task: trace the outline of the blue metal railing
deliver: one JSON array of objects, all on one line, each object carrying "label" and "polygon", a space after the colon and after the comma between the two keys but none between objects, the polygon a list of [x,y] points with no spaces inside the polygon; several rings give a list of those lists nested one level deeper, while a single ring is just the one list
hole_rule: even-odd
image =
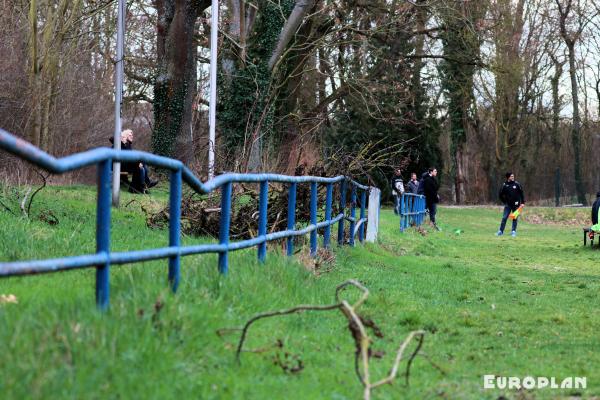
[{"label": "blue metal railing", "polygon": [[400,231],[402,232],[407,228],[411,226],[420,226],[424,221],[426,211],[425,196],[409,193],[403,193],[399,201]]},{"label": "blue metal railing", "polygon": [[[264,261],[266,256],[266,242],[287,238],[287,256],[293,255],[293,237],[310,233],[310,253],[314,256],[317,251],[317,229],[324,229],[323,244],[327,249],[330,245],[331,225],[338,223],[338,245],[344,245],[344,220],[350,221],[350,245],[354,245],[355,226],[359,227],[358,233],[360,242],[364,241],[364,230],[367,186],[362,185],[344,176],[338,176],[330,178],[309,176],[290,176],[275,174],[223,174],[203,183],[180,161],[139,151],[119,151],[108,148],[99,148],[57,159],[29,143],[0,129],[0,148],[34,164],[50,172],[59,174],[97,164],[98,191],[96,215],[96,254],[83,255],[51,259],[14,262],[0,262],[0,277],[16,276],[92,267],[96,267],[96,302],[99,308],[106,309],[109,303],[109,278],[111,265],[116,265],[168,258],[168,280],[173,292],[177,291],[180,279],[181,256],[208,253],[218,253],[218,268],[221,273],[226,274],[229,266],[228,252],[258,246],[258,261]],[[144,162],[150,165],[170,170],[169,215],[169,247],[125,252],[110,252],[111,196],[111,165],[112,161],[127,162]],[[196,192],[206,194],[221,188],[221,218],[218,244],[209,244],[181,246],[181,216],[182,182],[186,182]],[[258,237],[230,243],[230,236],[232,185],[239,182],[260,183],[258,230]],[[288,218],[287,230],[267,234],[268,192],[269,182],[289,183]],[[298,183],[310,183],[310,224],[302,229],[296,229],[295,213],[296,205],[296,191]],[[326,184],[325,221],[317,222],[318,184]],[[339,214],[332,217],[333,184],[340,184]],[[351,187],[350,218],[345,214],[346,202],[346,192],[348,183]],[[361,194],[360,219],[356,221],[357,191]]]}]

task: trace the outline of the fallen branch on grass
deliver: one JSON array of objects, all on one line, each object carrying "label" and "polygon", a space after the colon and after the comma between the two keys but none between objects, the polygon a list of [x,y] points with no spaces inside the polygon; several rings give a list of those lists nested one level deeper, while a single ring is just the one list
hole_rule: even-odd
[{"label": "fallen branch on grass", "polygon": [[[250,351],[243,348],[250,327],[259,320],[272,317],[299,313],[305,311],[321,311],[340,310],[348,320],[348,327],[355,341],[355,369],[360,382],[364,386],[363,398],[367,400],[371,399],[371,391],[377,387],[391,383],[397,377],[400,364],[404,358],[404,354],[409,344],[416,338],[418,344],[408,359],[405,375],[407,386],[409,381],[410,371],[413,360],[418,354],[423,344],[425,332],[421,330],[411,332],[399,346],[393,363],[389,373],[386,377],[376,382],[372,382],[369,370],[369,364],[371,356],[377,356],[371,350],[372,339],[368,336],[366,328],[370,328],[375,336],[383,337],[382,333],[373,321],[360,315],[356,310],[367,300],[369,293],[368,289],[356,280],[348,280],[337,286],[335,294],[336,303],[328,305],[300,305],[287,309],[261,313],[249,319],[241,329],[241,335],[236,352],[236,359],[239,363],[242,351]],[[362,292],[361,296],[352,306],[345,300],[340,299],[341,291],[350,286],[355,287]],[[231,328],[231,332],[240,330]],[[224,329],[219,331],[223,333]]]},{"label": "fallen branch on grass", "polygon": [[47,178],[50,174],[48,173],[45,175],[40,172],[41,171],[36,170],[36,172],[41,178],[43,182],[42,186],[41,186],[34,191],[30,198],[28,203],[27,208],[26,216],[29,216],[31,207],[33,201],[35,196],[43,189],[46,187],[47,183]]},{"label": "fallen branch on grass", "polygon": [[33,188],[29,187],[26,192],[20,204],[20,208],[23,215],[27,218],[29,217],[29,215],[26,209],[26,205],[27,199]]},{"label": "fallen branch on grass", "polygon": [[14,212],[7,206],[1,201],[0,202],[0,206],[1,206],[6,210],[12,214],[12,215],[16,216],[18,215]]}]

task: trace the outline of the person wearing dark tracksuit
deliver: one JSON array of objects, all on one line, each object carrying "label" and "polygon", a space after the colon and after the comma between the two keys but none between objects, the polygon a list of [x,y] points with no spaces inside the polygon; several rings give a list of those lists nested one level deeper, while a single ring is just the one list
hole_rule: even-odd
[{"label": "person wearing dark tracksuit", "polygon": [[[519,208],[520,206],[525,204],[524,192],[520,183],[515,180],[515,175],[511,172],[506,172],[506,180],[499,192],[499,197],[504,206],[503,214],[500,226],[496,235],[499,236],[503,235],[507,220],[510,214]],[[512,219],[512,227],[511,236],[516,237],[518,218]]]},{"label": "person wearing dark tracksuit", "polygon": [[428,169],[428,173],[424,176],[422,180],[423,190],[426,202],[426,206],[429,211],[430,221],[433,226],[438,230],[439,229],[436,223],[437,204],[439,203],[439,196],[438,194],[439,184],[436,178],[437,174],[437,169],[433,167]]}]

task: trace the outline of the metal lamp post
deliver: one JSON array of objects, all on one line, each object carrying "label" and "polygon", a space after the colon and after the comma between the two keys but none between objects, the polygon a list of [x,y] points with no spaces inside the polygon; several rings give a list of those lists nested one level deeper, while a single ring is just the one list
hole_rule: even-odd
[{"label": "metal lamp post", "polygon": [[[121,132],[122,128],[121,119],[121,109],[123,94],[124,48],[125,11],[126,7],[125,0],[118,0],[117,33],[117,54],[115,68],[115,119],[114,142],[114,149],[121,150]],[[121,166],[119,162],[113,162],[113,169],[112,202],[114,207],[119,207],[120,177]]]},{"label": "metal lamp post", "polygon": [[217,57],[218,21],[219,11],[218,0],[212,0],[211,13],[211,34],[210,57],[210,91],[209,114],[209,135],[208,170],[208,178],[211,179],[214,177],[215,151],[216,113],[217,81]]}]

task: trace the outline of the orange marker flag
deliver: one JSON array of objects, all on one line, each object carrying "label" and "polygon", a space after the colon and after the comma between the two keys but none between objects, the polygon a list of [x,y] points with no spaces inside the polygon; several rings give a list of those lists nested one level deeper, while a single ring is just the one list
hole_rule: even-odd
[{"label": "orange marker flag", "polygon": [[521,204],[518,209],[510,213],[509,216],[510,219],[513,220],[518,218],[521,212],[524,207],[524,204]]}]

